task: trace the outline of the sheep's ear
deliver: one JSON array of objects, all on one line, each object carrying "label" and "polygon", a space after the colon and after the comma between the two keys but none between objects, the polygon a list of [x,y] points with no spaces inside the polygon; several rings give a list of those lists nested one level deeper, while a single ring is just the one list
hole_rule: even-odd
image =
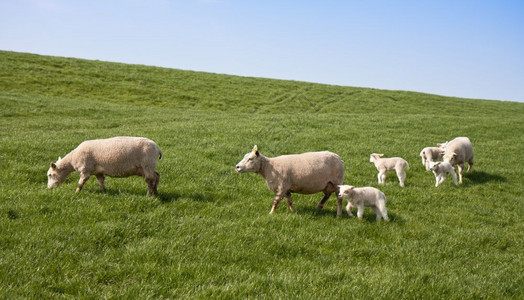
[{"label": "sheep's ear", "polygon": [[256,146],[255,144],[252,150],[252,152],[257,152],[258,150],[257,144]]},{"label": "sheep's ear", "polygon": [[438,166],[440,166],[441,162],[440,161],[435,164]]},{"label": "sheep's ear", "polygon": [[354,186],[350,186],[349,189],[349,190],[353,190],[355,187]]},{"label": "sheep's ear", "polygon": [[383,157],[385,155],[383,154],[378,154],[379,157]]},{"label": "sheep's ear", "polygon": [[51,163],[50,165],[51,169],[54,169],[52,170],[56,169],[56,164],[55,163]]}]

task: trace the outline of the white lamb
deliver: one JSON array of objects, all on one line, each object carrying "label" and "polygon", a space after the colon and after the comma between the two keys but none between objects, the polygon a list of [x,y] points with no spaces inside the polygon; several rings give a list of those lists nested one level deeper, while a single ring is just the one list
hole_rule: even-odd
[{"label": "white lamb", "polygon": [[443,150],[439,147],[426,147],[421,150],[420,154],[419,154],[422,160],[422,163],[425,167],[428,172],[429,170],[429,163],[432,161],[440,161],[442,158]]},{"label": "white lamb", "polygon": [[375,211],[376,215],[376,220],[378,221],[382,218],[387,221],[390,221],[387,215],[386,204],[386,198],[384,194],[379,190],[373,187],[369,187],[355,188],[354,186],[346,185],[340,185],[339,188],[339,198],[346,198],[348,201],[346,208],[349,217],[352,217],[351,208],[355,206],[358,208],[357,215],[358,219],[362,219],[364,211],[364,207],[371,207]]},{"label": "white lamb", "polygon": [[67,176],[74,171],[80,172],[80,178],[76,192],[80,192],[83,186],[91,175],[95,175],[102,190],[105,191],[104,179],[106,175],[113,177],[125,177],[136,175],[143,177],[148,185],[148,195],[156,195],[160,175],[155,171],[157,160],[161,158],[162,152],[155,142],[147,138],[131,137],[115,137],[106,139],[90,140],[82,142],[78,147],[70,152],[63,158],[59,158],[57,162],[51,164],[47,174],[48,178],[48,188],[52,188],[59,185],[64,182]]},{"label": "white lamb", "polygon": [[446,173],[450,173],[456,187],[457,186],[458,186],[457,180],[454,168],[453,167],[449,162],[430,162],[430,169],[433,173],[435,176],[436,181],[435,186],[436,187],[437,187],[444,182]]},{"label": "white lamb", "polygon": [[375,166],[379,172],[377,178],[378,176],[378,184],[385,184],[386,174],[387,171],[395,170],[401,187],[404,187],[404,182],[406,178],[405,170],[409,170],[409,165],[407,161],[402,158],[398,157],[388,158],[382,158],[383,154],[374,153],[370,155],[370,162],[374,162]]}]

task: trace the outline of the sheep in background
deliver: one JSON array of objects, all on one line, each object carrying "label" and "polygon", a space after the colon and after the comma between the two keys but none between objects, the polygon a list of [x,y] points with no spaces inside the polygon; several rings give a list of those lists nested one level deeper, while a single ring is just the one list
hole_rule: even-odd
[{"label": "sheep in background", "polygon": [[373,162],[378,171],[379,171],[378,176],[378,184],[385,184],[386,174],[387,171],[395,170],[401,187],[404,187],[404,183],[406,176],[405,170],[409,170],[409,165],[407,161],[399,157],[387,158],[382,158],[383,154],[372,153],[370,156],[370,162]]},{"label": "sheep in background", "polygon": [[346,185],[340,185],[339,188],[339,198],[347,198],[348,202],[346,209],[349,217],[352,217],[351,208],[356,206],[358,208],[357,215],[358,219],[362,219],[364,211],[364,207],[371,207],[375,211],[376,215],[376,220],[378,221],[382,218],[387,221],[390,221],[387,215],[386,204],[386,198],[384,194],[379,190],[373,187],[369,187],[355,188],[354,186]]},{"label": "sheep in background", "polygon": [[473,165],[474,161],[474,155],[471,141],[466,137],[458,137],[450,141],[449,141],[445,148],[443,157],[444,161],[449,163],[453,166],[458,165],[459,183],[462,184],[462,174],[465,162],[468,162],[468,167],[467,172],[469,172]]},{"label": "sheep in background", "polygon": [[457,180],[454,168],[453,167],[449,162],[430,162],[430,169],[433,173],[435,176],[436,181],[435,186],[436,187],[437,187],[444,182],[446,173],[450,173],[452,178],[455,185],[456,186],[458,186]]},{"label": "sheep in background", "polygon": [[242,160],[236,166],[236,171],[240,173],[249,172],[253,172],[261,175],[266,181],[268,188],[272,191],[276,193],[270,213],[273,214],[278,204],[284,196],[286,197],[289,208],[293,212],[291,193],[308,194],[323,192],[324,196],[318,204],[318,208],[321,209],[332,193],[336,193],[338,200],[337,216],[340,216],[342,212],[342,199],[337,195],[338,185],[343,184],[344,170],[344,166],[343,162],[337,154],[328,151],[286,155],[270,158],[260,154],[256,145],[255,145],[252,151],[246,154]]},{"label": "sheep in background", "polygon": [[429,165],[431,161],[440,161],[442,158],[442,149],[438,147],[426,147],[421,150],[420,154],[419,154],[422,160],[422,163],[425,167],[428,172],[429,170]]},{"label": "sheep in background", "polygon": [[80,173],[80,178],[76,192],[80,192],[83,186],[91,175],[95,175],[103,192],[106,190],[104,183],[105,175],[112,177],[128,177],[133,175],[137,175],[143,177],[148,185],[148,190],[147,195],[156,195],[160,175],[155,171],[157,160],[161,158],[162,152],[155,142],[146,138],[134,137],[112,137],[114,138],[92,140],[84,141],[75,149],[70,152],[63,158],[59,158],[57,162],[51,164],[47,174],[48,178],[48,188],[52,188],[57,186],[64,182],[67,176],[74,171]]}]

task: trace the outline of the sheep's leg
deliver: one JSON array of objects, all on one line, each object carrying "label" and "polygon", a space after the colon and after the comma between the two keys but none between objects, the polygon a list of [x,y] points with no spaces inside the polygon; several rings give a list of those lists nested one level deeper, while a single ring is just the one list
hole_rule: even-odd
[{"label": "sheep's leg", "polygon": [[342,213],[342,198],[338,195],[338,191],[337,194],[337,217],[341,217]]},{"label": "sheep's leg", "polygon": [[470,172],[471,168],[472,170],[473,164],[473,160],[472,158],[469,162],[468,160],[468,167],[467,172]]},{"label": "sheep's leg", "polygon": [[286,197],[287,203],[290,210],[292,212],[294,211],[293,206],[292,200],[291,198],[291,194],[292,193],[288,192],[285,197]]},{"label": "sheep's leg", "polygon": [[459,164],[458,166],[459,180],[459,184],[462,184],[463,183],[462,176],[464,165],[465,164]]},{"label": "sheep's leg", "polygon": [[157,189],[156,187],[158,183],[159,177],[156,172],[152,172],[154,173],[146,173],[143,175],[144,179],[148,186],[147,196],[156,196],[157,194]]},{"label": "sheep's leg", "polygon": [[456,175],[454,169],[450,172],[452,178],[455,185],[455,186],[459,187],[458,186]]},{"label": "sheep's leg", "polygon": [[324,205],[331,195],[331,193],[328,193],[324,192],[324,196],[323,197],[320,201],[317,206],[317,209],[321,209],[325,206]]},{"label": "sheep's leg", "polygon": [[379,208],[375,206],[371,208],[374,210],[374,211],[376,215],[376,221],[380,221],[380,220],[382,216],[382,214]]},{"label": "sheep's leg", "polygon": [[105,177],[103,174],[98,174],[100,175],[96,175],[98,182],[102,191],[105,192],[106,192],[106,188],[104,183]]},{"label": "sheep's leg", "polygon": [[272,207],[269,214],[273,214],[274,213],[279,202],[280,202],[284,195],[284,193],[280,192],[278,192],[275,197],[273,203]]},{"label": "sheep's leg", "polygon": [[386,175],[386,170],[380,170],[378,176],[378,182],[379,184],[383,184],[385,183]]},{"label": "sheep's leg", "polygon": [[348,217],[353,217],[353,215],[351,211],[351,207],[352,207],[350,202],[348,200],[348,203],[346,207],[346,212],[347,210]]},{"label": "sheep's leg", "polygon": [[446,178],[445,173],[441,173],[443,174],[440,174],[440,178],[439,185],[443,183],[444,182]]},{"label": "sheep's leg", "polygon": [[385,206],[385,202],[381,202],[380,204],[379,202],[379,210],[383,219],[386,221],[390,221],[389,220],[387,213],[387,210]]},{"label": "sheep's leg", "polygon": [[364,218],[363,217],[364,211],[364,207],[363,203],[362,203],[358,205],[357,217],[360,219]]},{"label": "sheep's leg", "polygon": [[154,188],[155,194],[155,195],[158,194],[158,187],[160,175],[158,172],[154,172],[155,176]]},{"label": "sheep's leg", "polygon": [[76,188],[76,193],[80,192],[82,190],[83,186],[87,181],[89,179],[90,175],[89,173],[81,173],[77,189]]},{"label": "sheep's leg", "polygon": [[404,182],[406,178],[406,174],[404,170],[403,169],[399,169],[395,172],[397,173],[397,178],[398,176],[400,186],[402,187],[406,186],[404,184]]},{"label": "sheep's leg", "polygon": [[435,181],[436,179],[435,187],[438,187],[440,179],[439,181],[439,175],[435,175]]}]

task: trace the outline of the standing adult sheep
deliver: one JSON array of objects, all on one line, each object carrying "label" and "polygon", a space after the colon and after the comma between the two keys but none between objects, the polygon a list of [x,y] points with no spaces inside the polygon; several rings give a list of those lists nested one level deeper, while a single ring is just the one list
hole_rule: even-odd
[{"label": "standing adult sheep", "polygon": [[468,163],[468,167],[467,172],[470,171],[474,163],[474,156],[472,144],[468,137],[458,137],[448,142],[444,149],[443,160],[449,163],[453,166],[458,165],[459,180],[459,184],[463,184],[462,175],[464,166],[467,161]]},{"label": "standing adult sheep", "polygon": [[286,197],[289,208],[293,212],[291,193],[308,194],[323,192],[324,196],[318,204],[317,208],[321,209],[332,193],[336,193],[338,206],[337,211],[337,216],[341,216],[342,210],[342,199],[337,195],[338,185],[343,184],[344,172],[344,166],[343,162],[337,154],[328,151],[286,155],[270,158],[260,154],[256,145],[255,145],[252,151],[246,154],[242,160],[236,166],[236,171],[240,173],[253,172],[261,175],[266,181],[268,188],[272,191],[276,193],[270,213],[272,214],[283,197]]}]

